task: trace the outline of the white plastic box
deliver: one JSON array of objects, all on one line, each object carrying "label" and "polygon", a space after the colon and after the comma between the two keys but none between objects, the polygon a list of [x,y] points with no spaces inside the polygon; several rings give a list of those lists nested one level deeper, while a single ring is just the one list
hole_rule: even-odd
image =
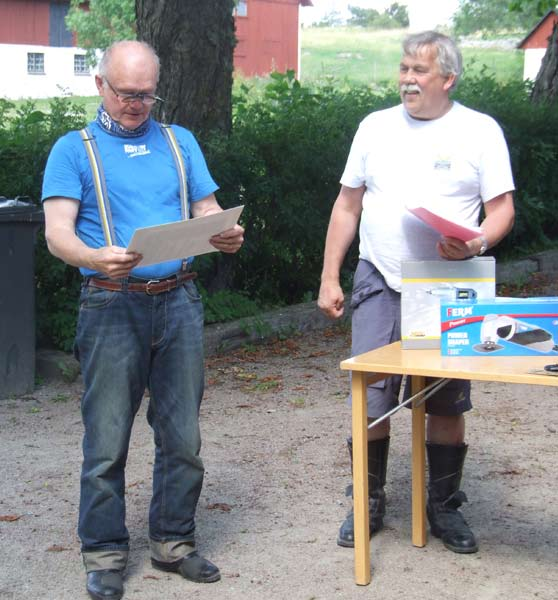
[{"label": "white plastic box", "polygon": [[402,347],[406,349],[440,348],[441,329],[440,324],[440,301],[490,299],[495,297],[495,259],[491,257],[476,257],[467,260],[455,261],[440,260],[432,261],[403,261],[401,266],[402,278],[401,307],[401,331]]}]

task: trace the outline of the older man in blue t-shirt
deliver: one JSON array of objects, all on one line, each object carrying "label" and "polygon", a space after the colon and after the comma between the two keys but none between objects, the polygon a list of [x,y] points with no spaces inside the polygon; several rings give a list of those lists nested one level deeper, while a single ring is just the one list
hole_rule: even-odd
[{"label": "older man in blue t-shirt", "polygon": [[[87,591],[92,598],[114,600],[123,597],[123,572],[127,562],[129,536],[125,524],[124,473],[132,425],[146,387],[150,390],[148,420],[154,432],[155,456],[149,530],[152,565],[159,569],[177,573],[195,582],[213,582],[221,578],[218,568],[195,551],[195,513],[205,471],[200,456],[199,408],[203,391],[203,309],[187,259],[139,267],[141,255],[125,252],[134,229],[222,211],[214,195],[217,186],[211,177],[198,144],[189,131],[173,125],[170,132],[150,117],[151,108],[160,99],[155,95],[159,72],[159,60],[152,48],[145,43],[130,41],[115,43],[105,53],[95,80],[103,102],[85,135],[72,131],[56,142],[48,160],[43,187],[47,245],[52,253],[68,264],[78,267],[84,276],[75,346],[86,387],[81,404],[84,427],[83,458],[78,529],[87,576]],[[238,225],[210,239],[216,249],[234,254],[243,244],[243,229]]]}]

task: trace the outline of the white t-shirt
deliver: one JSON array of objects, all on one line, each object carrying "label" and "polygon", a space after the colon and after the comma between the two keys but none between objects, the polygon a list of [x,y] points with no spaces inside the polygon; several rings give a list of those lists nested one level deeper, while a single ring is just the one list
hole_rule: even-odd
[{"label": "white t-shirt", "polygon": [[370,114],[361,123],[354,139],[341,182],[345,186],[355,188],[365,185],[360,230],[360,257],[373,263],[380,271],[391,288],[397,291],[401,289],[400,265],[402,260],[435,260],[440,258],[436,250],[440,235],[409,212],[405,206],[423,206],[461,225],[472,227],[477,226],[481,204],[514,189],[508,150],[501,128],[491,116],[474,111],[454,102],[450,110],[439,119],[424,121],[411,118],[402,105]]}]

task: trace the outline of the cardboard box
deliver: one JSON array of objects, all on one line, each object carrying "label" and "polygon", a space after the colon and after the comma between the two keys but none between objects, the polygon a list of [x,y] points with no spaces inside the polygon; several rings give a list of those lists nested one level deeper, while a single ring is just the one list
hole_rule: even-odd
[{"label": "cardboard box", "polygon": [[439,260],[433,261],[402,261],[401,326],[402,347],[406,349],[435,348],[440,347],[440,300],[454,301],[460,299],[486,299],[495,297],[495,259],[491,257],[476,257],[468,260],[456,261]]},{"label": "cardboard box", "polygon": [[496,298],[492,300],[484,300],[441,303],[441,353],[445,356],[511,356],[558,355],[558,297],[543,297],[539,298]]}]

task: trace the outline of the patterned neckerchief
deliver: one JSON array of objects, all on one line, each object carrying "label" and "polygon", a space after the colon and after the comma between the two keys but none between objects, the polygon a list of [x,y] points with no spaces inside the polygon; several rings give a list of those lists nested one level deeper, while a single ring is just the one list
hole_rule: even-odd
[{"label": "patterned neckerchief", "polygon": [[151,117],[150,117],[143,123],[135,129],[131,130],[124,128],[116,121],[112,119],[102,104],[98,108],[96,120],[100,127],[109,134],[121,137],[129,137],[129,138],[142,136],[146,133],[150,125]]}]

